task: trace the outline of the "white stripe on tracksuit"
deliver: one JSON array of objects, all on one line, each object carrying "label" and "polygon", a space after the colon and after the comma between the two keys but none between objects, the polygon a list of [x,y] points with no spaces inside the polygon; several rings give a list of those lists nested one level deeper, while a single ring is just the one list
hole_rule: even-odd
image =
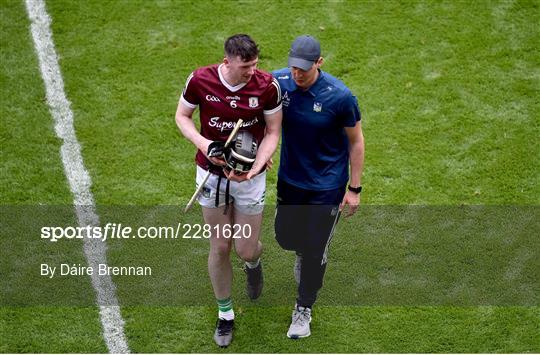
[{"label": "white stripe on tracksuit", "polygon": [[325,248],[323,256],[321,261],[321,265],[322,265],[326,264],[327,260],[327,257],[329,246],[333,237],[335,230],[335,228],[339,219],[339,217],[341,213],[341,211],[338,211],[338,213],[336,213],[336,217],[335,217],[333,225],[327,242]]}]

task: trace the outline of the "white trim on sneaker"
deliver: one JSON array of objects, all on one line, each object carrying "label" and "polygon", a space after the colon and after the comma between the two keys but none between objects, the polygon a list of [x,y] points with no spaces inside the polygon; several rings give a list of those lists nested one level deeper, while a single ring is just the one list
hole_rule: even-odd
[{"label": "white trim on sneaker", "polygon": [[311,308],[303,307],[296,305],[293,311],[291,324],[287,333],[287,337],[293,339],[303,338],[307,337],[311,335],[310,330],[310,323],[312,319],[311,314]]}]

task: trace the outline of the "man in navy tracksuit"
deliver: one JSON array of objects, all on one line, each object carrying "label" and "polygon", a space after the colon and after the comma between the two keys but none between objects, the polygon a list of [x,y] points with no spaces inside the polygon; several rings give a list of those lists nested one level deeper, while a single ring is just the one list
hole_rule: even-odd
[{"label": "man in navy tracksuit", "polygon": [[311,36],[299,36],[292,44],[289,54],[288,67],[273,72],[281,87],[283,111],[282,142],[277,191],[278,204],[275,223],[276,239],[282,248],[296,251],[295,276],[298,286],[298,293],[287,337],[295,339],[310,336],[311,310],[323,281],[326,266],[328,250],[341,210],[347,208],[346,216],[354,214],[360,202],[361,180],[364,157],[364,142],[357,99],[340,80],[319,69],[323,62],[319,42]]}]

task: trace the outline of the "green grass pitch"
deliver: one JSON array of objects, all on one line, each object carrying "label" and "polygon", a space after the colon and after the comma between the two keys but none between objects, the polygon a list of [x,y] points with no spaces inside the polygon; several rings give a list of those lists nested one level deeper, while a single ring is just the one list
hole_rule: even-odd
[{"label": "green grass pitch", "polygon": [[[268,175],[268,204],[262,239],[265,245],[266,289],[261,299],[253,304],[243,295],[241,264],[235,259],[234,299],[238,323],[233,344],[226,350],[218,350],[212,340],[216,311],[205,266],[206,240],[172,244],[109,242],[108,258],[111,264],[143,259],[163,272],[146,285],[121,277],[115,278],[128,344],[132,352],[249,352],[303,353],[349,352],[540,353],[538,206],[540,199],[540,99],[540,1],[532,1],[112,1],[71,1],[49,0],[45,2],[52,19],[52,31],[84,161],[93,181],[92,190],[102,218],[115,205],[148,206],[185,204],[194,190],[194,148],[180,135],[173,121],[176,105],[186,77],[198,66],[221,62],[223,39],[234,33],[249,33],[261,47],[260,68],[270,70],[285,67],[289,44],[298,35],[307,33],[319,37],[326,62],[323,69],[342,79],[357,95],[363,116],[366,156],[360,214],[340,223],[332,246],[326,283],[314,311],[312,337],[293,342],[285,337],[295,296],[292,275],[293,256],[281,250],[273,239],[272,224],[276,168]],[[23,1],[0,0],[1,164],[2,233],[0,239],[0,352],[107,352],[89,278],[68,279],[43,293],[32,292],[43,281],[29,265],[54,259],[85,263],[81,242],[73,241],[51,245],[13,238],[22,221],[13,221],[9,206],[69,205],[73,202],[59,153],[61,141],[55,136]],[[430,229],[416,226],[412,206],[428,209],[434,218],[446,210],[450,221],[460,221],[460,206],[490,206],[494,224],[444,226],[438,245],[429,242]],[[517,225],[525,225],[512,240],[494,240],[492,232]],[[496,218],[510,206],[519,212],[508,223]],[[507,278],[498,283],[488,278],[498,268]],[[56,302],[35,302],[43,295],[55,297]],[[191,292],[198,298],[193,300],[181,298]],[[490,251],[477,257],[475,251]]]}]

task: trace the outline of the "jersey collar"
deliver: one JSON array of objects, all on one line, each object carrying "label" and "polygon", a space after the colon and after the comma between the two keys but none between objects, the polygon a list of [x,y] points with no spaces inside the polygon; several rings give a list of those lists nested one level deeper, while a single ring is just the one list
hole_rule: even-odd
[{"label": "jersey collar", "polygon": [[228,90],[232,92],[236,92],[243,88],[248,83],[241,83],[235,86],[231,86],[225,79],[222,74],[221,69],[223,65],[223,63],[218,66],[218,72],[219,78],[221,82]]},{"label": "jersey collar", "polygon": [[291,82],[296,91],[306,92],[314,96],[319,92],[320,85],[323,81],[324,73],[321,69],[318,69],[319,73],[319,75],[317,79],[313,84],[313,85],[309,87],[306,91],[304,91],[297,86],[292,77],[292,73],[290,74],[291,76]]}]

